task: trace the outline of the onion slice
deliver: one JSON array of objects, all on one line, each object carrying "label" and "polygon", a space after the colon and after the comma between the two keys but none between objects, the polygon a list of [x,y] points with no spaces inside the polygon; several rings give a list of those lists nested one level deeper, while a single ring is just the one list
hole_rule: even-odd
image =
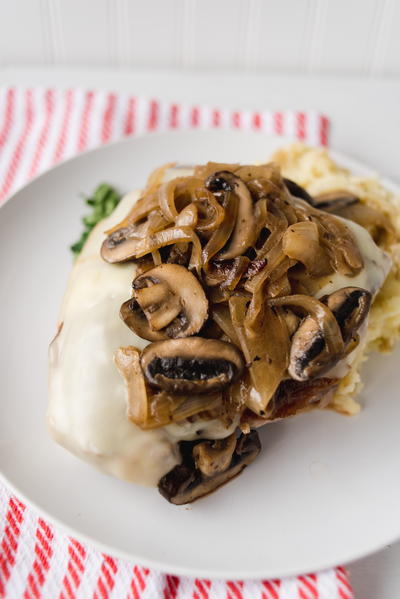
[{"label": "onion slice", "polygon": [[247,400],[247,406],[257,414],[264,415],[268,405],[283,377],[288,365],[290,344],[289,337],[282,311],[274,310],[265,303],[263,312],[258,321],[256,331],[249,329],[245,327],[246,314],[248,299],[234,296],[230,298],[229,305],[233,326],[240,342],[241,348],[246,360],[252,387]]},{"label": "onion slice", "polygon": [[303,264],[308,272],[311,276],[319,277],[329,274],[332,270],[327,253],[324,248],[321,247],[319,239],[319,232],[317,224],[311,221],[301,221],[289,226],[285,232],[282,239],[282,250],[285,255]]}]

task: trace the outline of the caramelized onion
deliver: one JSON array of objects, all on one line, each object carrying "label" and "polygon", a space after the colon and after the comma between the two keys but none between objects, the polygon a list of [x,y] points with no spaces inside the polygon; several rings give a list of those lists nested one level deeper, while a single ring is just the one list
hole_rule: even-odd
[{"label": "caramelized onion", "polygon": [[222,171],[227,170],[234,172],[241,166],[238,164],[218,163],[210,161],[204,165],[200,165],[195,167],[194,172],[194,176],[200,178],[204,180],[214,173],[218,171]]},{"label": "caramelized onion", "polygon": [[259,201],[265,199],[276,201],[280,198],[281,191],[277,185],[272,182],[272,180],[264,178],[256,178],[248,181],[247,185],[253,196],[253,197],[258,199]]},{"label": "caramelized onion", "polygon": [[211,258],[217,254],[225,245],[229,239],[235,225],[238,206],[238,198],[230,192],[226,192],[223,202],[223,206],[225,212],[223,221],[219,228],[214,232],[204,248],[202,254],[203,265],[206,266]]},{"label": "caramelized onion", "polygon": [[175,225],[179,227],[182,226],[189,227],[195,229],[197,224],[198,218],[198,212],[197,207],[193,202],[184,208],[178,215],[175,220]]},{"label": "caramelized onion", "polygon": [[282,189],[283,185],[279,167],[271,163],[270,164],[238,166],[233,172],[245,182],[247,183],[256,180],[266,180],[275,186],[275,188]]},{"label": "caramelized onion", "polygon": [[318,226],[313,221],[302,221],[289,226],[285,232],[282,239],[282,250],[288,257],[302,263],[305,267],[310,275],[315,277],[327,275],[332,271],[326,251],[320,246]]},{"label": "caramelized onion", "polygon": [[250,259],[245,256],[241,256],[232,260],[220,261],[213,261],[208,264],[207,270],[204,279],[206,284],[211,287],[218,285],[220,285],[222,289],[226,289],[232,291],[236,288],[247,271],[248,267],[250,263]]},{"label": "caramelized onion", "polygon": [[233,260],[231,268],[228,270],[227,275],[223,282],[221,284],[222,287],[228,289],[232,291],[236,288],[240,281],[242,276],[246,272],[250,262],[249,258],[243,256],[239,256]]},{"label": "caramelized onion", "polygon": [[252,387],[247,402],[247,406],[258,414],[263,415],[269,402],[273,396],[287,368],[289,355],[289,337],[283,315],[279,309],[274,311],[266,303],[258,322],[257,330],[252,330],[245,327],[247,302],[245,298],[231,297],[229,301],[229,306],[233,325],[240,342],[241,348],[246,360]]},{"label": "caramelized onion", "polygon": [[158,198],[156,194],[152,194],[138,199],[128,214],[123,220],[113,227],[105,232],[108,235],[110,235],[116,231],[125,228],[130,227],[135,224],[147,217],[152,211],[157,209],[159,205]]},{"label": "caramelized onion", "polygon": [[160,166],[153,171],[148,178],[146,185],[146,190],[145,188],[146,193],[150,193],[157,190],[162,183],[168,170],[176,166],[176,162],[171,162]]},{"label": "caramelized onion", "polygon": [[[276,403],[277,391],[288,377],[296,381],[296,389],[312,389],[302,384],[318,377],[354,349],[359,340],[357,330],[347,333],[339,321],[332,303],[335,298],[317,300],[312,295],[322,278],[335,272],[352,277],[363,268],[363,260],[355,238],[341,216],[345,216],[361,224],[383,243],[389,243],[391,228],[385,216],[363,205],[357,200],[330,206],[329,212],[318,209],[317,201],[306,201],[309,196],[292,182],[286,186],[275,164],[246,166],[210,163],[194,168],[194,174],[162,182],[167,167],[163,167],[151,177],[143,195],[123,221],[111,230],[102,247],[102,257],[109,262],[137,261],[139,272],[148,272],[155,265],[162,268],[170,262],[176,268],[192,270],[207,299],[209,311],[195,333],[202,343],[215,339],[232,347],[248,363],[239,378],[221,390],[189,395],[164,386],[158,390],[148,387],[138,360],[139,352],[134,348],[119,348],[115,360],[128,385],[129,417],[142,428],[152,428],[196,418],[216,418],[231,424],[238,412],[251,411],[263,419],[293,412],[294,406],[279,411]],[[156,335],[173,321],[182,324],[182,310],[179,302],[170,300],[165,288],[153,282],[150,287],[136,290],[136,300],[148,314]],[[183,329],[179,338],[190,343],[193,339],[191,329]]]},{"label": "caramelized onion", "polygon": [[174,227],[162,230],[152,235],[145,239],[138,240],[135,249],[135,256],[133,257],[139,258],[159,248],[177,243],[188,241],[192,243],[193,245],[192,253],[190,261],[190,268],[195,268],[200,269],[201,263],[201,246],[197,236],[190,227]]},{"label": "caramelized onion", "polygon": [[258,273],[248,279],[244,285],[244,288],[248,291],[254,293],[262,287],[273,275],[275,280],[283,276],[291,266],[292,266],[296,263],[283,253],[281,246],[276,246],[268,254],[265,265]]},{"label": "caramelized onion", "polygon": [[158,192],[159,205],[162,212],[164,216],[168,222],[173,222],[178,215],[178,211],[175,204],[175,189],[177,185],[182,179],[181,178],[177,178],[169,181],[160,185]]},{"label": "caramelized onion", "polygon": [[295,208],[299,220],[313,220],[319,225],[321,245],[327,249],[334,270],[348,276],[353,276],[359,272],[363,267],[363,260],[356,241],[352,233],[343,220],[329,213],[316,209],[303,200],[296,199]]},{"label": "caramelized onion", "polygon": [[326,245],[328,252],[330,252],[333,259],[335,270],[349,276],[353,276],[363,268],[364,263],[358,246],[350,230],[344,222],[344,221],[332,215],[324,214],[319,214],[319,220],[326,232],[324,240],[329,242]]},{"label": "caramelized onion", "polygon": [[240,348],[240,342],[235,328],[232,322],[231,315],[228,307],[224,304],[220,303],[221,304],[214,305],[211,317],[217,324],[226,336],[236,345]]},{"label": "caramelized onion", "polygon": [[393,242],[395,235],[394,228],[387,215],[367,205],[359,202],[344,206],[335,210],[335,214],[344,218],[351,220],[355,222],[367,230],[378,245],[385,245]]},{"label": "caramelized onion", "polygon": [[221,205],[215,198],[213,194],[207,190],[203,189],[197,191],[195,194],[196,199],[194,200],[198,210],[199,216],[196,229],[199,233],[206,234],[215,231],[221,224],[224,218],[225,213],[224,209]]},{"label": "caramelized onion", "polygon": [[281,241],[284,233],[287,227],[287,222],[285,218],[282,221],[279,216],[276,216],[270,212],[269,212],[266,219],[265,228],[268,233],[267,237],[264,243],[257,250],[257,258],[260,259],[268,257],[269,252],[275,248]]},{"label": "caramelized onion", "polygon": [[238,257],[246,251],[256,240],[256,231],[253,206],[253,202],[250,191],[242,179],[238,176],[228,171],[219,171],[210,176],[206,182],[207,187],[213,191],[216,183],[216,192],[220,185],[222,189],[232,192],[237,196],[238,204],[237,215],[231,237],[227,246],[219,255],[219,259],[229,259]]},{"label": "caramelized onion", "polygon": [[222,397],[220,393],[208,393],[210,394],[197,395],[188,398],[173,410],[172,415],[172,420],[175,422],[181,422],[197,414],[217,409],[220,405],[222,401]]}]

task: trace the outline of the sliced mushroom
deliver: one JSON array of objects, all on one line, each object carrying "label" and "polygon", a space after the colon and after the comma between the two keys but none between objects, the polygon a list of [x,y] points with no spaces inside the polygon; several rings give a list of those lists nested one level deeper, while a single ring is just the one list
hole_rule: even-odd
[{"label": "sliced mushroom", "polygon": [[359,202],[359,198],[350,192],[343,190],[336,190],[319,194],[313,197],[305,189],[295,182],[284,177],[284,183],[292,196],[302,199],[312,206],[321,210],[328,212],[334,212],[352,204]]},{"label": "sliced mushroom", "polygon": [[132,236],[132,227],[123,227],[111,233],[104,241],[101,247],[101,256],[106,262],[113,263],[123,262],[130,260],[135,253],[137,245],[140,240],[140,238],[136,236]]},{"label": "sliced mushroom", "polygon": [[192,243],[192,253],[189,265],[190,269],[196,268],[199,271],[201,263],[201,245],[197,236],[191,228],[186,226],[174,226],[165,228],[166,221],[161,217],[157,217],[159,220],[158,224],[150,227],[150,223],[144,223],[145,226],[140,229],[128,227],[119,229],[110,234],[104,241],[101,248],[101,256],[106,262],[113,263],[125,262],[131,260],[137,260],[164,247],[173,245],[177,243]]},{"label": "sliced mushroom", "polygon": [[315,205],[312,196],[302,187],[298,184],[292,180],[285,178],[283,180],[287,188],[292,196],[305,200],[308,204]]},{"label": "sliced mushroom", "polygon": [[227,247],[220,252],[217,258],[223,260],[237,257],[243,254],[255,241],[255,231],[256,231],[252,196],[250,191],[245,183],[237,176],[231,172],[227,171],[219,171],[210,176],[206,181],[206,187],[214,193],[230,191],[235,193],[239,199],[238,212],[235,227],[233,231]]},{"label": "sliced mushroom", "polygon": [[288,371],[290,376],[295,380],[300,381],[306,381],[317,376],[330,369],[338,361],[338,354],[334,354],[326,350],[326,345],[324,335],[317,321],[311,316],[307,316],[302,323],[293,337],[291,347]]},{"label": "sliced mushroom", "polygon": [[136,278],[133,282],[133,297],[121,306],[121,316],[128,327],[141,337],[150,341],[190,336],[199,332],[207,318],[208,312],[208,301],[202,287],[194,275],[184,267],[176,264],[161,264]]},{"label": "sliced mushroom", "polygon": [[147,384],[140,363],[140,351],[132,346],[118,348],[114,355],[114,361],[116,366],[123,378],[126,386],[127,410],[128,418],[144,430],[159,428],[167,425],[173,422],[178,423],[189,420],[193,421],[198,415],[202,421],[220,417],[224,414],[228,414],[222,394],[218,392],[200,395],[192,394],[188,397],[170,394],[165,391],[153,390]]},{"label": "sliced mushroom", "polygon": [[355,204],[359,202],[359,198],[350,192],[343,190],[336,190],[331,192],[323,193],[313,197],[311,202],[313,206],[321,210],[328,212],[334,212],[348,206]]},{"label": "sliced mushroom", "polygon": [[332,340],[327,335],[327,331],[323,331],[323,322],[318,320],[312,315],[307,316],[300,325],[293,337],[292,341],[288,371],[291,377],[298,381],[305,381],[320,376],[331,368],[348,353],[350,342],[352,350],[356,347],[358,342],[356,334],[369,312],[372,297],[370,293],[364,289],[353,287],[345,287],[321,299],[321,303],[326,305],[329,309],[326,313],[326,318],[330,318],[330,312],[334,317],[341,332],[335,331],[335,337],[341,337],[334,351],[328,347]]},{"label": "sliced mushroom", "polygon": [[[197,466],[193,455],[197,446],[208,442],[201,442],[197,444],[190,442],[181,442],[180,447],[182,458],[182,464],[176,466],[168,473],[160,479],[158,487],[161,494],[173,504],[180,505],[192,502],[212,492],[236,476],[257,457],[261,450],[261,446],[257,432],[253,431],[248,434],[242,434],[235,442],[234,450],[231,454],[231,460],[227,459],[231,450],[231,436],[227,442],[228,451],[224,445],[221,451],[225,454],[224,459],[219,460],[219,468],[210,476],[205,475]],[[220,470],[223,466],[227,466],[224,470]],[[196,454],[202,451],[197,449]]]},{"label": "sliced mushroom", "polygon": [[146,378],[151,386],[178,394],[191,392],[200,393],[208,393],[225,387],[236,379],[241,373],[244,367],[242,355],[238,349],[230,343],[219,340],[196,337],[155,342],[149,345],[144,349],[141,359],[141,365]]},{"label": "sliced mushroom", "polygon": [[355,287],[345,287],[327,296],[321,300],[330,308],[339,324],[345,344],[351,339],[363,323],[367,317],[371,306],[372,296],[370,292],[364,289]]},{"label": "sliced mushroom", "polygon": [[292,196],[302,199],[312,206],[321,210],[328,212],[336,213],[345,207],[355,204],[359,202],[359,198],[352,193],[345,190],[336,190],[319,194],[313,197],[302,187],[292,180],[284,178],[284,181],[287,188]]}]

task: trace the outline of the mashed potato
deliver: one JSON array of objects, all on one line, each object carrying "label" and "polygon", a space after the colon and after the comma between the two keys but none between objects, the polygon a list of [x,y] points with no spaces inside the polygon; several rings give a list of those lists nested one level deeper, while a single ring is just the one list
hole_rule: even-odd
[{"label": "mashed potato", "polygon": [[395,230],[395,239],[380,246],[389,253],[393,261],[393,266],[383,286],[375,299],[370,313],[367,332],[363,342],[362,351],[359,352],[351,370],[342,380],[329,407],[343,413],[353,415],[361,409],[355,398],[362,388],[360,373],[361,366],[371,351],[390,352],[400,336],[400,196],[394,194],[384,187],[376,177],[361,177],[353,175],[346,169],[336,164],[324,148],[310,148],[302,144],[294,144],[276,152],[272,158],[274,162],[280,165],[283,175],[295,181],[306,189],[312,196],[336,190],[346,190],[358,196],[362,202],[381,212],[390,218]]}]

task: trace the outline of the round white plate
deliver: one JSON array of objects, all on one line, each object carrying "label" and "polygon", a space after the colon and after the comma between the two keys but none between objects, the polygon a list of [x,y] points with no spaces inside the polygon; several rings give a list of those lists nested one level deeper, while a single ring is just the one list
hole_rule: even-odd
[{"label": "round white plate", "polygon": [[[399,351],[390,356],[373,356],[364,370],[366,386],[361,398],[365,406],[360,416],[349,418],[328,412],[314,412],[261,429],[262,455],[242,475],[216,493],[188,507],[171,506],[152,488],[144,488],[110,478],[69,454],[49,439],[45,424],[47,397],[47,348],[53,332],[71,261],[69,246],[80,235],[80,219],[86,208],[78,194],[91,192],[101,180],[109,181],[123,191],[142,186],[149,172],[157,165],[174,160],[189,164],[207,161],[250,162],[266,160],[271,152],[285,142],[255,133],[223,132],[165,133],[126,141],[84,154],[55,168],[23,188],[0,211],[0,371],[1,391],[0,426],[0,472],[17,493],[53,522],[63,525],[69,533],[97,544],[102,550],[165,571],[196,576],[234,578],[274,577],[316,570],[355,559],[378,549],[400,536],[400,452]],[[340,162],[363,175],[372,171],[343,156],[335,155]]]}]

